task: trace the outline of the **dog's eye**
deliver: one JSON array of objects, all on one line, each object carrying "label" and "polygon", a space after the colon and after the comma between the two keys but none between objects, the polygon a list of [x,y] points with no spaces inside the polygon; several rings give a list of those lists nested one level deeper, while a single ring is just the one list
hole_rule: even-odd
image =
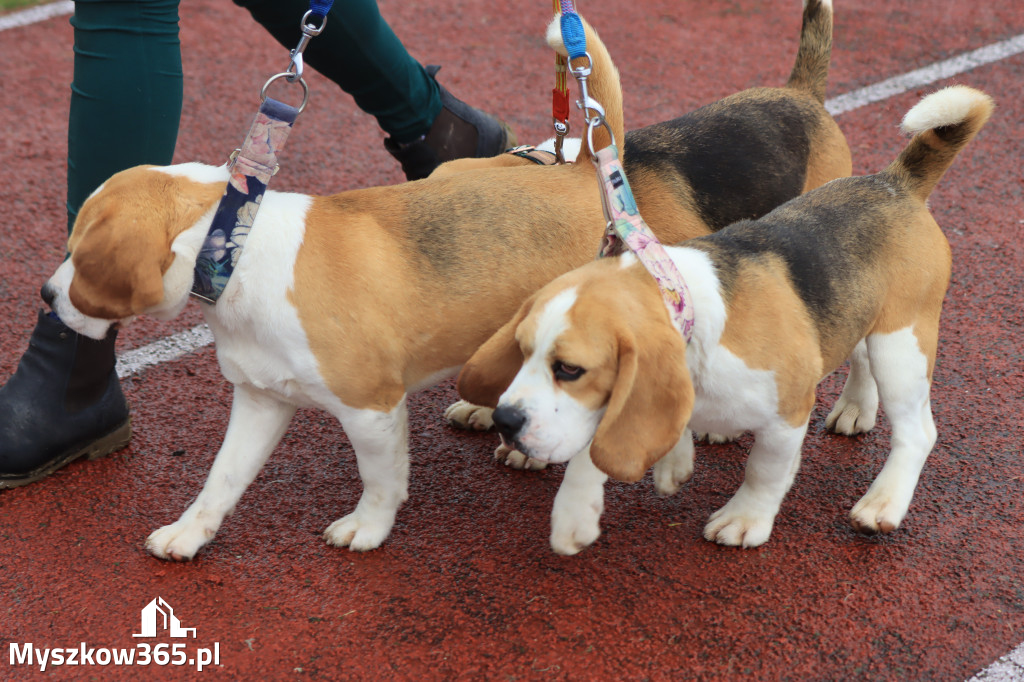
[{"label": "dog's eye", "polygon": [[584,374],[586,370],[578,366],[571,365],[560,361],[555,361],[552,366],[552,370],[555,378],[561,381],[574,381],[578,379]]}]

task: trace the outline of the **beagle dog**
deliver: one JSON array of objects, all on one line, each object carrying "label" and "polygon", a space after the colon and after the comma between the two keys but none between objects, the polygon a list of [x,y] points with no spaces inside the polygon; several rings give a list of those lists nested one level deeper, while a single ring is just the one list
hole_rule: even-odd
[{"label": "beagle dog", "polygon": [[[383,543],[408,492],[407,395],[454,375],[477,347],[496,331],[528,296],[560,274],[591,260],[600,240],[603,221],[595,173],[589,161],[548,167],[513,157],[467,167],[455,163],[422,181],[317,196],[267,191],[226,290],[215,305],[199,304],[214,336],[221,371],[236,387],[227,431],[204,488],[179,520],[152,533],[146,548],[157,557],[187,560],[209,542],[271,453],[299,405],[318,407],[338,418],[353,445],[364,490],[355,510],[327,527],[324,538],[332,545],[367,551]],[[662,238],[676,241],[704,234],[735,218],[762,213],[803,191],[850,171],[849,153],[844,138],[822,105],[831,36],[830,6],[810,0],[797,63],[787,88],[748,91],[712,107],[699,117],[652,126],[624,138],[640,204]],[[45,286],[45,297],[68,327],[97,339],[141,313],[173,318],[188,301],[195,261],[228,178],[227,169],[189,163],[167,167],[140,166],[115,175],[86,200],[69,240],[70,257]],[[623,140],[621,93],[617,71],[595,31],[585,25],[592,65],[589,93],[605,107],[609,131]],[[595,143],[606,146],[609,134],[599,128]],[[548,40],[564,54],[556,28]],[[702,164],[708,174],[692,178],[691,169]]]},{"label": "beagle dog", "polygon": [[688,345],[672,322],[655,280],[633,254],[599,260],[559,277],[525,302],[517,315],[476,352],[461,371],[457,387],[464,399],[497,407],[492,416],[501,436],[525,454],[547,462],[570,462],[553,507],[551,544],[557,553],[574,554],[597,539],[606,477],[636,482],[653,463],[657,492],[670,495],[691,476],[694,455],[691,430],[754,433],[744,481],[730,501],[710,517],[703,536],[724,545],[755,547],[767,541],[783,498],[793,482],[819,381],[850,357],[850,376],[825,425],[836,432],[851,435],[872,429],[880,399],[892,425],[892,449],[881,472],[851,512],[852,527],[864,533],[893,532],[905,518],[924,463],[937,438],[928,397],[936,355],[940,311],[951,273],[950,245],[926,207],[929,195],[959,152],[986,122],[994,106],[988,95],[961,85],[928,95],[905,115],[903,129],[914,136],[892,164],[876,175],[839,179],[790,201],[757,220],[741,221],[715,233],[666,249],[692,295],[694,328]]}]

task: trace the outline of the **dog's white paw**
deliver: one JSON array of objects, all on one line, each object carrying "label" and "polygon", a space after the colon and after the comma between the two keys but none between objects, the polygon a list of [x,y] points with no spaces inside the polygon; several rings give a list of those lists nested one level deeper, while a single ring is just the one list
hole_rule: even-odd
[{"label": "dog's white paw", "polygon": [[192,559],[198,550],[212,539],[216,532],[216,528],[206,527],[201,523],[180,521],[163,527],[150,534],[145,543],[146,550],[158,558],[179,561],[187,561]]},{"label": "dog's white paw", "polygon": [[696,432],[694,434],[695,439],[699,442],[706,442],[710,444],[722,444],[732,442],[738,440],[743,433],[729,434],[706,433]]},{"label": "dog's white paw", "polygon": [[599,522],[602,505],[583,504],[575,508],[562,507],[556,506],[552,514],[552,529],[550,543],[552,548],[555,553],[566,556],[575,555],[595,542],[601,534]]},{"label": "dog's white paw", "polygon": [[653,471],[653,480],[656,493],[665,497],[673,495],[686,483],[691,479],[693,472],[693,459],[677,458],[667,456],[655,463]]},{"label": "dog's white paw", "polygon": [[494,455],[496,461],[517,470],[532,471],[537,471],[542,470],[548,466],[546,462],[527,456],[521,452],[501,442],[496,449]]},{"label": "dog's white paw", "polygon": [[339,547],[346,547],[354,551],[366,551],[374,549],[380,546],[389,534],[394,520],[393,516],[389,519],[367,513],[357,508],[355,512],[333,522],[324,532],[324,537],[327,543]]},{"label": "dog's white paw", "polygon": [[750,505],[746,505],[742,499],[738,500],[738,494],[723,507],[710,516],[704,530],[704,537],[708,540],[724,545],[748,548],[760,546],[768,540],[773,527],[774,515],[765,513]]},{"label": "dog's white paw", "polygon": [[455,427],[470,430],[486,431],[493,427],[492,413],[494,409],[477,405],[463,400],[459,400],[447,408],[444,415],[449,424]]},{"label": "dog's white paw", "polygon": [[853,401],[840,397],[833,409],[826,419],[825,424],[826,428],[836,433],[851,436],[869,431],[875,426],[877,413],[877,405],[864,407]]},{"label": "dog's white paw", "polygon": [[850,521],[855,530],[865,534],[888,533],[892,532],[898,528],[908,511],[909,504],[901,500],[896,499],[885,490],[874,491],[870,490],[853,508],[850,514]]}]

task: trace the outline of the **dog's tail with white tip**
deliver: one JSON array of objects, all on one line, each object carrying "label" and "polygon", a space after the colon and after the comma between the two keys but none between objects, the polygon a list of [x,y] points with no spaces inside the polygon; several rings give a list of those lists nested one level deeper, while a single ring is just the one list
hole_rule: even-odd
[{"label": "dog's tail with white tip", "polygon": [[925,97],[906,114],[902,123],[903,131],[915,135],[897,158],[889,166],[885,172],[894,176],[915,195],[923,201],[927,198],[961,150],[969,143],[985,124],[994,109],[993,100],[986,93],[962,85],[944,88]]},{"label": "dog's tail with white tip", "polygon": [[[585,33],[587,51],[592,61],[592,71],[587,81],[589,95],[601,105],[605,112],[605,119],[620,149],[624,144],[625,135],[623,118],[622,95],[619,73],[606,48],[597,33],[589,23],[581,17]],[[556,15],[547,30],[546,36],[549,46],[564,57],[568,55],[561,35],[560,22],[560,15]],[[599,127],[593,135],[595,149],[602,149],[610,143],[604,127]],[[592,151],[583,143],[580,157],[577,161],[590,159]],[[568,77],[570,92],[574,90],[573,76],[569,73]],[[580,134],[585,138],[585,129]],[[576,100],[571,94],[570,99]]]},{"label": "dog's tail with white tip", "polygon": [[787,83],[787,87],[809,91],[821,104],[825,102],[827,82],[831,55],[833,23],[832,0],[804,0],[803,19],[798,52],[795,64]]}]

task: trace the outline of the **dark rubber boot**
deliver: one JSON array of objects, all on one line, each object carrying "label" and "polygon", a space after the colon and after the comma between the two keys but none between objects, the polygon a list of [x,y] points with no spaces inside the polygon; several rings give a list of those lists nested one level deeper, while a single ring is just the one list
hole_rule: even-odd
[{"label": "dark rubber boot", "polygon": [[[407,144],[396,143],[390,138],[385,139],[385,146],[388,152],[399,161],[408,180],[416,180],[427,176],[442,162],[460,158],[484,158],[498,155],[516,144],[516,136],[505,123],[457,99],[438,83],[442,105],[442,109],[434,121],[430,130],[423,138]],[[433,79],[441,67],[432,65],[424,68]]]},{"label": "dark rubber boot", "polygon": [[41,310],[27,350],[22,357],[15,373],[0,390],[0,488],[16,487],[37,481],[82,456],[95,459],[125,447],[130,439],[130,423],[127,403],[121,390],[115,369],[114,347],[116,331],[100,342],[74,333],[58,319]]}]

